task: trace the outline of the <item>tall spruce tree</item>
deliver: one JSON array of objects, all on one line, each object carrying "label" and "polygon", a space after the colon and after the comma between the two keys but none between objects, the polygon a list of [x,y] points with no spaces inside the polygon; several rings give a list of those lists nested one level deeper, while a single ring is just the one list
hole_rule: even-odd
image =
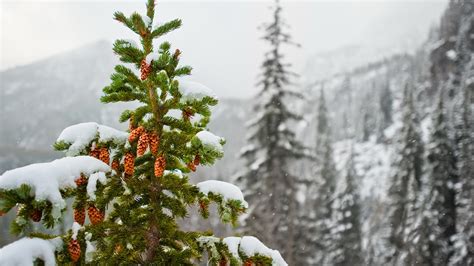
[{"label": "tall spruce tree", "polygon": [[449,129],[447,123],[447,118],[445,112],[444,99],[444,95],[440,93],[437,107],[433,119],[433,128],[428,146],[428,155],[429,169],[428,174],[432,191],[430,201],[430,206],[427,211],[433,212],[431,218],[436,220],[434,224],[437,228],[432,228],[436,241],[432,244],[433,254],[432,260],[434,265],[446,265],[451,257],[452,251],[452,239],[456,232],[456,197],[455,186],[458,181],[456,170],[456,160],[453,147],[453,143],[449,137]]},{"label": "tall spruce tree", "polygon": [[[33,265],[34,260],[42,260],[45,265],[195,265],[207,253],[207,264],[212,265],[287,265],[277,251],[269,249],[254,237],[230,237],[222,239],[212,236],[210,232],[183,231],[177,223],[188,215],[188,208],[197,205],[205,219],[209,214],[209,204],[215,201],[221,221],[235,224],[239,215],[248,207],[239,189],[233,185],[222,181],[210,180],[193,185],[187,175],[201,165],[211,165],[223,155],[223,139],[206,130],[211,115],[210,106],[217,105],[217,99],[207,87],[197,83],[182,80],[178,78],[190,74],[192,68],[180,65],[180,50],[171,51],[171,43],[165,42],[154,48],[153,41],[182,26],[179,19],[154,26],[155,1],[148,0],[146,17],[134,12],[128,17],[120,12],[115,13],[115,19],[137,34],[141,42],[141,47],[125,40],[116,40],[114,50],[127,65],[116,65],[111,84],[103,89],[104,94],[101,99],[103,103],[137,101],[142,105],[133,110],[125,110],[120,117],[121,122],[130,121],[130,133],[93,123],[83,123],[64,129],[54,147],[66,152],[67,157],[49,163],[35,164],[5,172],[0,178],[0,216],[19,205],[17,216],[12,225],[13,231],[26,237],[0,249],[0,265]],[[61,223],[61,212],[67,208],[65,198],[74,198],[74,223],[68,233],[60,235],[35,232],[33,224],[41,221],[49,229]],[[272,206],[274,210],[288,214],[288,210]],[[142,73],[140,77],[128,66],[133,66]],[[172,115],[173,111],[183,115]],[[87,210],[89,221],[85,220]]]},{"label": "tall spruce tree", "polygon": [[402,126],[399,132],[398,139],[396,143],[393,164],[393,172],[388,193],[389,199],[388,213],[389,217],[390,234],[388,239],[390,248],[387,258],[388,262],[395,265],[407,263],[410,248],[408,238],[412,229],[416,211],[415,211],[417,199],[422,181],[423,157],[424,150],[418,127],[418,119],[416,110],[414,105],[412,92],[407,84],[404,90],[402,113]]},{"label": "tall spruce tree", "polygon": [[300,94],[290,89],[293,73],[288,70],[289,65],[283,62],[282,46],[286,44],[293,44],[290,35],[285,32],[286,25],[281,16],[282,9],[278,1],[275,1],[272,22],[263,25],[264,33],[263,39],[270,45],[270,50],[265,54],[265,58],[262,64],[262,73],[258,84],[261,88],[255,107],[256,117],[248,126],[251,133],[248,138],[249,145],[242,151],[242,157],[247,160],[246,172],[238,175],[245,187],[247,200],[257,205],[249,211],[248,217],[245,222],[246,231],[261,235],[264,241],[271,243],[281,250],[289,264],[294,264],[294,254],[297,247],[296,239],[297,205],[296,196],[299,178],[291,170],[291,165],[294,160],[302,158],[306,156],[304,147],[296,138],[292,128],[292,123],[302,118],[293,112],[285,101],[290,97],[302,98]]},{"label": "tall spruce tree", "polygon": [[458,203],[456,226],[457,224],[457,233],[454,254],[451,260],[451,265],[470,265],[474,263],[474,171],[474,144],[473,127],[474,119],[471,106],[472,92],[474,85],[472,81],[473,72],[470,68],[470,72],[466,73],[463,83],[463,97],[456,114],[456,121],[457,163],[459,183],[459,189],[457,195],[457,205]]},{"label": "tall spruce tree", "polygon": [[360,219],[361,213],[360,199],[357,184],[357,175],[355,171],[353,148],[351,146],[350,156],[346,167],[347,171],[345,175],[345,189],[338,194],[333,204],[333,219],[331,231],[332,245],[330,249],[329,260],[332,265],[364,265],[364,259],[362,249],[362,240],[361,223]]},{"label": "tall spruce tree", "polygon": [[312,208],[315,213],[314,221],[315,233],[312,237],[313,247],[315,251],[314,255],[311,261],[315,265],[320,265],[325,263],[332,241],[331,235],[332,219],[332,206],[335,193],[337,173],[333,157],[333,145],[331,129],[329,122],[328,112],[323,89],[321,90],[320,99],[317,115],[316,142],[315,154],[316,158],[316,168],[314,182],[312,185],[314,193],[312,193],[314,197],[312,201]]}]

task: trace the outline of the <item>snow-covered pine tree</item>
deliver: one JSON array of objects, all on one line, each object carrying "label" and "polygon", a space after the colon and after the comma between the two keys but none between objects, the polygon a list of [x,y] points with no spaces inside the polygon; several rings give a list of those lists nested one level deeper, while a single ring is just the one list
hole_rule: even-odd
[{"label": "snow-covered pine tree", "polygon": [[362,251],[362,237],[360,215],[361,217],[361,210],[359,194],[357,184],[357,175],[355,171],[353,149],[352,147],[346,167],[347,170],[344,181],[345,189],[339,192],[333,204],[333,221],[331,231],[332,245],[330,249],[329,258],[331,265],[364,265],[364,257]]},{"label": "snow-covered pine tree", "polygon": [[410,244],[408,240],[410,233],[410,229],[413,229],[413,224],[415,217],[415,210],[423,173],[423,156],[424,150],[418,126],[418,119],[413,100],[413,93],[407,84],[404,90],[402,110],[402,125],[399,132],[396,144],[393,165],[393,172],[388,193],[389,199],[389,204],[388,209],[390,232],[389,237],[389,248],[387,256],[387,261],[394,265],[405,264],[409,260],[408,253],[410,249]]},{"label": "snow-covered pine tree", "polygon": [[263,39],[268,42],[270,49],[266,54],[262,66],[262,73],[258,84],[261,88],[255,108],[255,119],[249,122],[248,126],[250,133],[248,139],[249,145],[243,148],[241,156],[248,162],[245,171],[238,174],[238,178],[244,185],[247,199],[256,204],[250,211],[245,221],[246,232],[259,233],[264,241],[274,244],[284,255],[289,264],[295,264],[294,251],[297,245],[296,240],[297,205],[296,196],[299,177],[291,171],[292,162],[296,159],[306,157],[305,148],[296,138],[291,125],[302,117],[294,113],[286,102],[291,97],[302,98],[299,93],[291,89],[291,78],[294,74],[288,70],[288,64],[283,62],[282,45],[293,44],[290,35],[285,32],[286,25],[281,15],[282,9],[278,0],[276,0],[273,12],[273,20],[269,23],[263,25],[264,33]]},{"label": "snow-covered pine tree", "polygon": [[458,172],[459,184],[457,196],[457,203],[458,207],[456,220],[457,232],[454,245],[454,253],[450,264],[459,266],[466,265],[470,265],[474,263],[474,179],[472,178],[474,175],[474,144],[473,127],[474,119],[471,106],[472,92],[474,89],[473,77],[474,72],[472,68],[473,64],[471,62],[470,67],[464,76],[462,84],[463,96],[461,103],[455,114],[456,118],[457,166]]},{"label": "snow-covered pine tree", "polygon": [[330,230],[332,226],[331,222],[332,212],[332,206],[335,195],[336,181],[337,173],[333,157],[333,144],[326,102],[323,89],[321,91],[317,115],[316,142],[315,154],[316,156],[316,164],[314,182],[312,186],[314,193],[310,193],[315,197],[312,200],[312,211],[315,212],[313,224],[315,233],[311,235],[313,247],[316,251],[311,261],[312,265],[321,265],[325,262],[327,254],[332,243]]},{"label": "snow-covered pine tree", "polygon": [[382,87],[379,96],[378,106],[380,111],[377,118],[377,142],[383,142],[385,139],[384,131],[393,121],[392,115],[393,98],[391,90],[389,81],[389,77],[386,77],[385,83]]},{"label": "snow-covered pine tree", "polygon": [[[104,95],[101,99],[104,103],[136,101],[141,104],[137,109],[124,111],[119,119],[123,122],[130,121],[130,134],[91,122],[74,125],[64,130],[55,145],[56,150],[65,150],[67,157],[49,163],[35,164],[5,172],[0,178],[0,210],[2,214],[12,210],[18,203],[18,214],[12,226],[12,231],[25,237],[2,248],[0,252],[0,265],[31,265],[34,260],[41,260],[47,265],[63,264],[96,265],[192,265],[197,263],[206,252],[209,265],[287,265],[278,251],[269,249],[257,239],[250,236],[218,238],[209,233],[182,231],[178,222],[188,214],[188,207],[197,204],[205,218],[209,215],[208,206],[215,201],[221,221],[235,224],[239,215],[248,208],[241,191],[235,186],[226,182],[211,180],[202,182],[195,185],[189,182],[188,174],[200,165],[211,165],[223,155],[224,139],[205,130],[211,116],[210,107],[217,104],[217,99],[207,87],[179,78],[190,74],[192,68],[180,65],[181,50],[171,51],[171,43],[165,42],[155,49],[153,41],[182,26],[179,19],[154,26],[155,2],[148,0],[146,16],[134,13],[127,17],[121,12],[115,13],[115,18],[139,36],[141,46],[135,45],[133,41],[117,40],[114,45],[114,51],[126,65],[117,65],[111,77],[112,83],[103,89]],[[67,234],[41,233],[33,231],[32,223],[42,222],[47,228],[52,228],[61,223],[61,213],[67,208],[65,198],[73,198],[74,222]],[[141,72],[139,76],[127,66],[133,66]],[[85,219],[87,213],[89,224]]]},{"label": "snow-covered pine tree", "polygon": [[431,243],[432,258],[431,258],[433,265],[447,265],[452,253],[452,239],[456,232],[456,193],[454,187],[458,181],[456,170],[456,160],[452,140],[448,137],[449,129],[445,112],[444,99],[444,95],[440,92],[438,103],[433,118],[433,127],[428,145],[428,153],[427,157],[429,170],[427,174],[429,177],[429,185],[432,190],[429,200],[430,200],[429,207],[426,211],[431,212],[430,218],[435,228],[431,228],[432,234],[436,240]]}]

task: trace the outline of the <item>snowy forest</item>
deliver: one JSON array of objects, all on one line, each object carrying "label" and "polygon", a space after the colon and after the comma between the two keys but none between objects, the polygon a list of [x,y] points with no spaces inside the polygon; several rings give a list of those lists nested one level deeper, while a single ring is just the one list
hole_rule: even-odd
[{"label": "snowy forest", "polygon": [[142,1],[145,8],[132,14],[114,13],[114,19],[139,36],[136,40],[101,41],[27,65],[4,70],[0,76],[0,265],[33,265],[28,263],[95,265],[297,265],[474,265],[474,0],[448,0],[441,17],[423,36],[423,43],[411,51],[399,52],[351,64],[342,70],[332,70],[323,56],[311,61],[304,72],[296,73],[286,49],[311,49],[292,36],[292,21],[285,18],[285,4],[277,0],[267,3],[270,8],[263,25],[255,25],[266,48],[255,77],[252,98],[223,98],[204,85],[192,81],[192,68],[186,64],[186,54],[200,51],[182,51],[167,41],[167,33],[180,34],[181,20],[154,24],[152,20],[160,18],[160,1]]}]

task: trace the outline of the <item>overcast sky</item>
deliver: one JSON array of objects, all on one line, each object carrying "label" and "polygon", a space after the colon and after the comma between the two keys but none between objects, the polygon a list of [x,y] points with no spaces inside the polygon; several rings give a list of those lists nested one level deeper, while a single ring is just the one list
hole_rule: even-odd
[{"label": "overcast sky", "polygon": [[[270,18],[269,1],[221,1],[158,1],[156,20],[163,22],[177,17],[183,19],[183,28],[167,36],[175,48],[179,47],[183,52],[182,60],[193,67],[195,77],[212,88],[222,97],[237,96],[247,97],[254,94],[254,83],[265,47],[259,38],[261,34],[256,27]],[[360,45],[385,50],[403,50],[415,47],[426,38],[429,27],[439,21],[439,17],[446,5],[446,0],[403,1],[392,0],[350,1],[328,0],[326,1],[283,1],[284,17],[291,26],[291,32],[295,40],[301,44],[303,48],[287,50],[287,59],[293,63],[295,72],[301,72],[307,64],[308,58],[313,58],[316,54],[350,45]],[[132,11],[144,12],[145,1],[86,1],[0,0],[1,43],[0,52],[0,71],[22,65],[102,39],[112,41],[117,38],[133,38],[126,28],[111,19],[114,11],[119,10],[129,15]]]}]

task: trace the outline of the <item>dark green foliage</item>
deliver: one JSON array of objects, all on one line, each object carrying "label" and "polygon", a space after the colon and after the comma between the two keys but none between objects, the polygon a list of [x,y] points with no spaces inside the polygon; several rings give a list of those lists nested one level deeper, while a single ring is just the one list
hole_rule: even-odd
[{"label": "dark green foliage", "polygon": [[[177,77],[191,74],[191,67],[180,65],[181,50],[172,51],[170,43],[164,41],[155,51],[152,41],[180,27],[182,21],[177,19],[153,28],[155,5],[154,0],[148,0],[146,18],[137,13],[126,16],[118,11],[113,17],[140,36],[141,47],[124,40],[116,40],[113,49],[123,63],[132,63],[142,74],[138,77],[135,71],[123,65],[117,65],[111,77],[111,83],[103,89],[102,102],[107,103],[135,101],[141,104],[133,110],[124,110],[119,118],[120,122],[129,121],[131,130],[139,127],[148,134],[157,136],[157,151],[148,150],[142,155],[137,154],[138,144],[136,140],[118,142],[101,140],[99,134],[81,150],[72,155],[100,156],[95,154],[104,150],[112,152],[110,160],[117,163],[113,171],[106,175],[107,183],[97,182],[95,200],[89,196],[86,184],[73,188],[64,189],[61,193],[64,198],[74,198],[73,208],[82,209],[92,207],[105,212],[105,219],[95,224],[84,224],[76,234],[81,250],[81,256],[78,265],[193,265],[202,257],[205,249],[199,239],[209,233],[182,231],[178,223],[187,217],[189,208],[199,205],[203,218],[209,217],[208,206],[213,202],[217,204],[218,214],[223,222],[236,225],[238,216],[246,210],[244,203],[236,199],[227,199],[222,195],[210,192],[206,195],[195,185],[191,184],[187,173],[192,172],[190,166],[211,165],[223,156],[222,146],[226,141],[220,137],[218,144],[210,144],[195,135],[201,131],[205,131],[211,115],[210,107],[217,104],[217,99],[210,95],[199,97],[184,95]],[[0,190],[0,211],[7,212],[19,203],[20,208],[11,229],[16,232],[47,239],[54,237],[32,232],[31,224],[28,220],[32,210],[42,210],[42,223],[49,229],[61,221],[53,218],[52,207],[49,201],[36,201],[29,186],[25,185],[15,190]],[[217,265],[224,259],[237,266],[240,260],[250,259],[243,255],[235,259],[225,244],[216,238],[217,255],[210,251],[208,255],[210,265]],[[64,241],[63,249],[57,253],[57,262],[62,265],[72,263],[67,247],[74,234],[70,229],[66,234],[60,236]],[[68,152],[73,143],[59,141],[54,144],[54,149]],[[259,265],[270,265],[273,259],[258,255],[251,259]],[[124,173],[127,168],[124,156],[133,155],[133,174]],[[191,114],[196,118],[178,117],[170,112]],[[93,245],[98,249],[92,254],[86,254],[87,248]],[[161,159],[165,164],[160,166],[164,174],[157,174],[157,166]],[[84,176],[88,183],[90,177]]]}]

